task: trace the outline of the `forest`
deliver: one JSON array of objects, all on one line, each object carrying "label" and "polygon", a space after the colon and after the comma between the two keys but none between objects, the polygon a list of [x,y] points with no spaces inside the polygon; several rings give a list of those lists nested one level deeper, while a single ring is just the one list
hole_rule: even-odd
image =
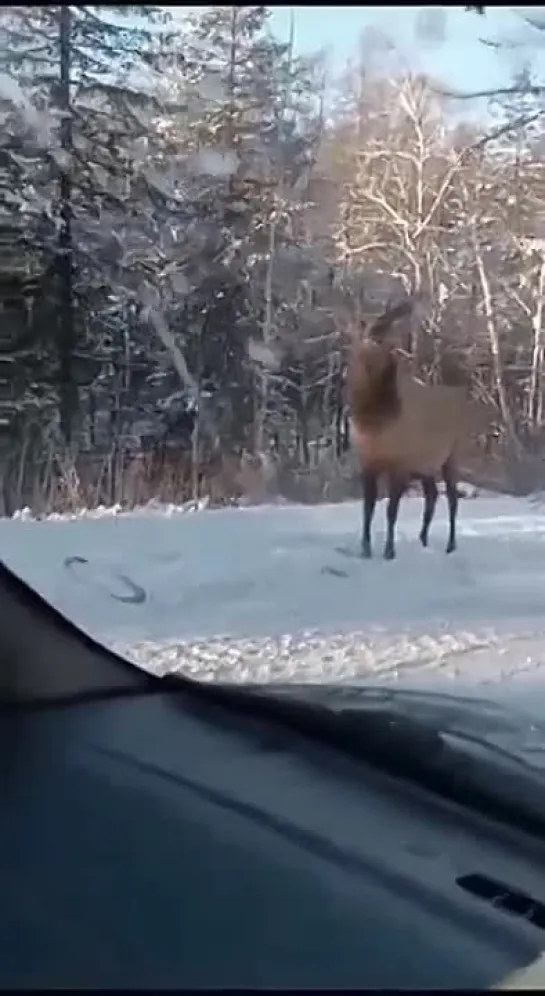
[{"label": "forest", "polygon": [[[389,40],[371,31],[343,71],[332,77],[324,53],[301,57],[293,37],[275,38],[267,6],[205,7],[175,17],[163,6],[0,7],[0,309],[0,515],[28,507],[39,513],[105,504],[128,507],[152,501],[220,503],[272,499],[336,501],[358,492],[344,392],[347,329],[407,294],[418,293],[423,304],[398,333],[414,374],[427,382],[466,383],[488,416],[477,424],[461,461],[464,480],[505,491],[528,493],[545,485],[545,257],[544,88],[534,76],[531,39],[527,64],[500,90],[479,95],[453,94],[441,82],[395,65]],[[487,28],[486,8],[466,8],[466,18],[478,18],[483,37]]]}]

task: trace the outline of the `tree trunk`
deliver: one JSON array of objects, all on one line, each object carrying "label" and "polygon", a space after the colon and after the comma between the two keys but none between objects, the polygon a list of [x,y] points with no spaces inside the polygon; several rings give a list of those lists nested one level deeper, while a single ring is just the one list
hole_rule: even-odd
[{"label": "tree trunk", "polygon": [[532,362],[528,402],[528,415],[530,424],[533,429],[539,427],[542,421],[542,387],[543,359],[543,314],[545,283],[545,256],[540,265],[536,307],[532,322],[533,328],[533,339]]},{"label": "tree trunk", "polygon": [[504,380],[502,359],[497,328],[494,313],[490,284],[481,251],[475,234],[473,244],[476,264],[482,291],[487,330],[491,355],[494,383],[503,422],[516,451],[520,452],[520,446],[514,422],[510,411],[508,396]]},{"label": "tree trunk", "polygon": [[61,146],[63,154],[60,170],[59,184],[60,220],[58,265],[59,291],[58,334],[60,422],[62,434],[68,444],[71,440],[73,419],[78,406],[78,390],[73,374],[73,357],[75,349],[74,309],[73,294],[73,262],[71,221],[72,217],[72,193],[71,174],[72,128],[70,87],[71,65],[71,10],[69,6],[59,7],[60,76],[58,90],[58,103],[61,114]]}]

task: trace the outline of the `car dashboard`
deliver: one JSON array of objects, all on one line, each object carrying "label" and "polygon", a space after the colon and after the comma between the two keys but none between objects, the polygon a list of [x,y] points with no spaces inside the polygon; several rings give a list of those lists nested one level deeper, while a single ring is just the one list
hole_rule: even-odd
[{"label": "car dashboard", "polygon": [[47,708],[4,716],[0,728],[2,804],[0,874],[8,901],[0,905],[1,987],[190,988],[231,987],[491,988],[538,957],[545,941],[545,921],[537,914],[545,900],[545,844],[376,770],[362,761],[274,723],[233,716],[219,705],[194,700],[185,690]]}]

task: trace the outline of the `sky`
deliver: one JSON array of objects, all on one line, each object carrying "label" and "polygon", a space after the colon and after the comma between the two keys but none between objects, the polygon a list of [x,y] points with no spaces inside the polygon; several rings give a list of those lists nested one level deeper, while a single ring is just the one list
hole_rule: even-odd
[{"label": "sky", "polygon": [[[333,72],[341,68],[349,58],[357,55],[360,39],[365,32],[368,38],[377,32],[391,39],[395,46],[395,58],[414,70],[422,70],[449,85],[464,90],[480,90],[508,84],[510,76],[529,59],[545,66],[545,32],[536,31],[524,23],[513,7],[489,7],[485,18],[465,11],[464,7],[428,6],[324,6],[273,6],[272,27],[283,38],[289,35],[290,12],[293,11],[297,47],[303,53],[327,46],[330,54],[329,61]],[[513,50],[497,51],[483,44],[480,39],[492,40],[501,39],[517,40],[525,43]],[[522,8],[518,11],[532,11],[532,15],[541,15],[545,24],[545,8]]]},{"label": "sky", "polygon": [[[488,6],[485,18],[465,10],[464,6],[326,6],[270,5],[272,30],[283,40],[289,37],[291,16],[294,20],[296,49],[302,54],[327,49],[328,80],[332,83],[351,59],[354,63],[363,47],[366,64],[373,65],[373,59],[382,72],[387,65],[398,71],[421,71],[454,90],[473,92],[508,86],[516,73],[529,64],[540,82],[545,79],[545,7]],[[487,116],[487,102],[483,100],[457,105],[465,118]],[[198,7],[169,7],[177,19]],[[543,24],[543,31],[533,28],[523,20],[526,13]],[[509,42],[499,49],[483,42]],[[384,44],[388,39],[391,44],[390,52],[385,51]]]}]

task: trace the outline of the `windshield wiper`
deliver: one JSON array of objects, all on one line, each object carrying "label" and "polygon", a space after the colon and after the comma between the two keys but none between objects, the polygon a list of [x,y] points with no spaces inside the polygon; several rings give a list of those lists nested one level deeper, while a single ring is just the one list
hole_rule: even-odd
[{"label": "windshield wiper", "polygon": [[331,707],[312,699],[304,700],[300,688],[295,696],[284,693],[276,694],[273,686],[243,688],[234,686],[206,685],[206,694],[238,715],[243,714],[254,721],[260,719],[272,721],[342,752],[392,776],[417,785],[443,798],[545,840],[545,776],[522,758],[473,735],[466,736],[463,731],[450,731],[429,719],[413,718],[394,704],[377,704],[376,697],[371,694],[369,708],[362,699],[356,707]]}]

